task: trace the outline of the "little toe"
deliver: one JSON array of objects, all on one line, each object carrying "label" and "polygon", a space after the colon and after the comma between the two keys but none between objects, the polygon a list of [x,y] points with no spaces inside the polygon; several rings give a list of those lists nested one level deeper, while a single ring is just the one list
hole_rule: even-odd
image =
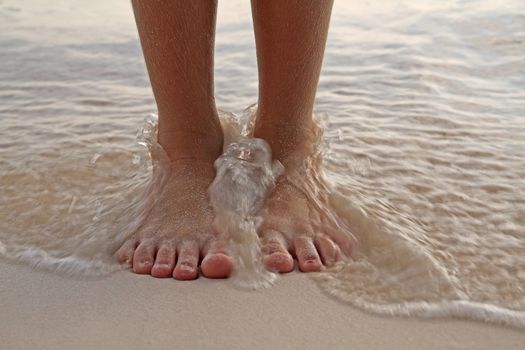
[{"label": "little toe", "polygon": [[175,268],[173,272],[173,278],[180,280],[192,280],[196,278],[198,274],[199,248],[197,242],[191,240],[183,241],[179,247],[178,254],[178,259]]},{"label": "little toe", "polygon": [[212,278],[225,278],[229,276],[232,272],[234,267],[234,262],[230,255],[225,242],[216,240],[211,242],[209,247],[201,264],[201,269],[202,273],[205,277]]},{"label": "little toe", "polygon": [[355,241],[355,237],[351,234],[339,230],[331,229],[326,229],[326,232],[325,232],[340,249],[341,252],[348,257],[351,255],[353,246]]},{"label": "little toe", "polygon": [[173,246],[169,245],[161,245],[157,253],[154,264],[151,270],[151,275],[155,277],[162,278],[166,278],[172,276],[175,264],[176,252]]},{"label": "little toe", "polygon": [[134,254],[133,261],[133,271],[138,274],[150,274],[153,265],[155,252],[155,245],[149,242],[144,242],[144,241],[139,244]]},{"label": "little toe", "polygon": [[296,257],[297,257],[299,268],[302,272],[306,272],[321,271],[322,265],[319,255],[315,246],[311,238],[309,237],[303,236],[295,239],[293,243]]},{"label": "little toe", "polygon": [[286,241],[282,235],[282,234],[274,230],[266,230],[262,236],[262,244],[263,262],[268,270],[284,273],[292,271],[294,267],[294,262],[292,257],[288,251]]},{"label": "little toe", "polygon": [[135,239],[129,239],[119,248],[115,254],[116,259],[119,263],[128,265],[130,267],[132,266],[133,258],[136,247],[137,249],[138,241]]},{"label": "little toe", "polygon": [[322,261],[325,266],[330,267],[340,260],[341,256],[340,248],[329,238],[323,235],[318,235],[315,239],[315,245],[317,249]]}]

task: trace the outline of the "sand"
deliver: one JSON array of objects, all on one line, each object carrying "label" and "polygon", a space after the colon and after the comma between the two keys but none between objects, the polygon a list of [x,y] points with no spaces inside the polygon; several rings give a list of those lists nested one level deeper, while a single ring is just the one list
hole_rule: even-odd
[{"label": "sand", "polygon": [[340,303],[321,293],[315,284],[305,275],[293,273],[281,278],[273,288],[259,291],[238,290],[226,281],[202,279],[191,282],[181,282],[134,275],[126,270],[101,279],[74,278],[35,270],[27,266],[17,265],[1,261],[0,269],[0,349],[190,349],[462,349],[523,349],[525,342],[525,331],[460,320],[428,320],[374,316]]}]

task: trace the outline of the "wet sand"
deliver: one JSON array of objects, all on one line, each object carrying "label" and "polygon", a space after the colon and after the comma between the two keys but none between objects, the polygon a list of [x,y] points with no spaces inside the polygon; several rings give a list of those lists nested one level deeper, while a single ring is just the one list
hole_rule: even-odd
[{"label": "wet sand", "polygon": [[505,349],[521,349],[525,341],[525,331],[458,320],[426,320],[382,317],[366,314],[323,295],[308,277],[295,273],[281,278],[273,288],[259,291],[246,291],[235,289],[228,281],[201,279],[186,283],[140,276],[124,271],[102,279],[84,279],[60,276],[1,261],[0,269],[0,348],[5,349],[217,349],[298,349]]}]

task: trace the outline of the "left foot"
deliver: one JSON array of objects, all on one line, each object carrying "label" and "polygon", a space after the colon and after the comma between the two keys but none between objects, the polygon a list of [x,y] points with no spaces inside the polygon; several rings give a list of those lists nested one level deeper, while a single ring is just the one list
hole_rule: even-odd
[{"label": "left foot", "polygon": [[[306,190],[315,182],[320,183],[318,178],[309,179],[307,173],[317,173],[306,169],[313,164],[307,165],[311,152],[307,151],[308,147],[293,147],[272,139],[277,133],[266,133],[270,137],[264,137],[264,133],[255,131],[255,136],[263,138],[271,145],[275,158],[281,161],[285,168],[285,173],[279,179],[273,192],[267,201],[267,210],[259,231],[262,242],[263,260],[268,269],[283,273],[292,271],[294,267],[294,257],[297,262],[300,271],[305,272],[320,271],[324,266],[329,267],[340,261],[343,255],[349,256],[351,252],[352,239],[349,235],[337,228],[316,203],[326,194],[319,185],[315,186],[315,192]],[[281,148],[276,152],[277,147]]]}]

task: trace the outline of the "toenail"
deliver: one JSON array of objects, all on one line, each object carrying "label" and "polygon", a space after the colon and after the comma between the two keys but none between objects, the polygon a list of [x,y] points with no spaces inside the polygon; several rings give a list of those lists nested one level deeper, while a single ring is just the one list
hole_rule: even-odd
[{"label": "toenail", "polygon": [[150,260],[143,260],[139,262],[141,263],[140,264],[144,265],[148,265],[152,263],[151,262]]},{"label": "toenail", "polygon": [[181,263],[180,269],[183,271],[189,272],[193,272],[194,271],[194,267],[189,263]]},{"label": "toenail", "polygon": [[307,264],[313,264],[317,263],[316,259],[309,259],[304,262]]}]

